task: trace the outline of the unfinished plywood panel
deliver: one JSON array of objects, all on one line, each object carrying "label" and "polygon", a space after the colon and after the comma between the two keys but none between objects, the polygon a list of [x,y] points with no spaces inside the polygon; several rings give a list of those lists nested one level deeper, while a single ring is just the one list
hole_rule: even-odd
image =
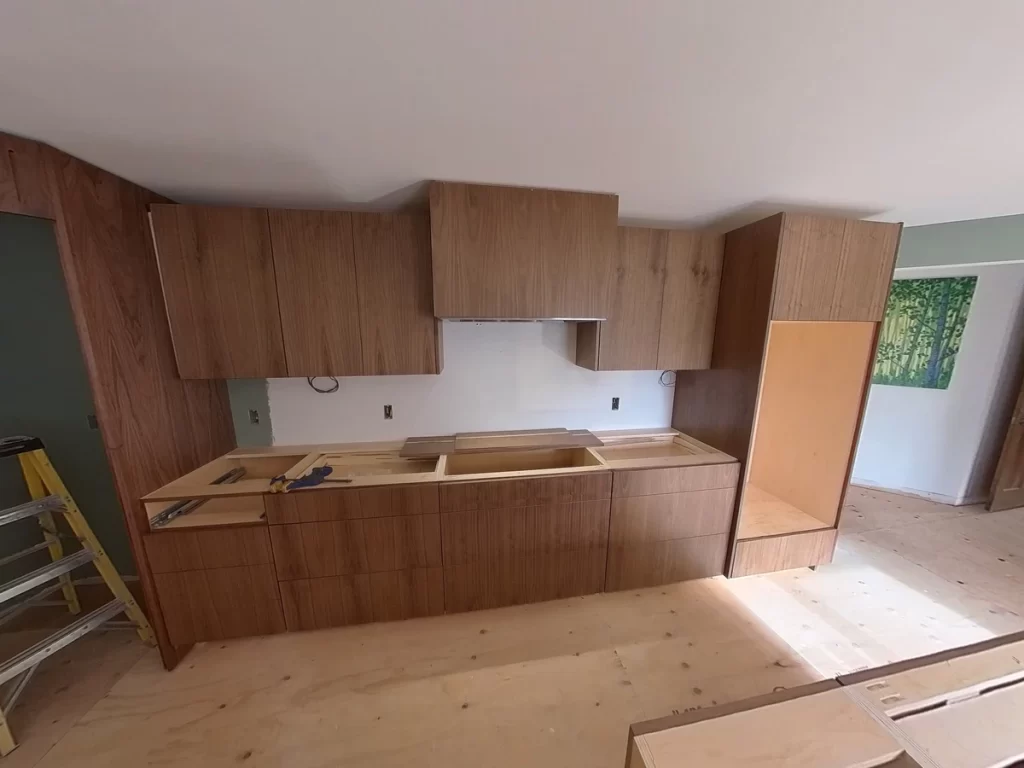
[{"label": "unfinished plywood panel", "polygon": [[[748,476],[749,483],[828,526],[835,526],[853,452],[872,355],[877,323],[772,322],[769,334]],[[743,525],[743,509],[739,523]]]}]

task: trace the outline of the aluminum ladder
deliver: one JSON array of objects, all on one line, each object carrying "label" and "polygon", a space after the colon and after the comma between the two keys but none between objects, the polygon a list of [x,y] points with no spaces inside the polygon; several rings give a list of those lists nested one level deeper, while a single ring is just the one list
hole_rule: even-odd
[{"label": "aluminum ladder", "polygon": [[[81,614],[81,609],[71,576],[73,569],[92,564],[113,595],[113,599],[11,658],[0,663],[0,686],[7,686],[0,700],[0,755],[7,755],[17,747],[8,723],[8,715],[42,661],[86,634],[101,627],[117,625],[110,621],[119,614],[126,614],[128,621],[119,624],[133,627],[144,642],[151,645],[155,643],[153,632],[141,608],[126,586],[46,455],[41,439],[20,436],[0,439],[0,458],[17,457],[32,501],[0,511],[0,527],[29,518],[35,518],[42,529],[43,541],[16,553],[0,558],[0,566],[11,564],[33,553],[47,550],[51,560],[50,564],[27,572],[0,586],[0,626],[33,607],[55,604],[50,598],[60,591],[64,598],[57,604],[66,605],[71,614]],[[61,515],[81,548],[65,556],[61,535],[55,523],[54,515]]]}]

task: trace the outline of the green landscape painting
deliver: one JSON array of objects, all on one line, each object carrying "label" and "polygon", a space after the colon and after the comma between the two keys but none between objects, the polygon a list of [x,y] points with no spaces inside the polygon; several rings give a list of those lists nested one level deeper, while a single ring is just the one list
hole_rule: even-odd
[{"label": "green landscape painting", "polygon": [[977,278],[972,276],[925,279],[907,279],[893,281],[884,317],[872,379],[873,384],[939,389],[948,388],[960,349]]}]

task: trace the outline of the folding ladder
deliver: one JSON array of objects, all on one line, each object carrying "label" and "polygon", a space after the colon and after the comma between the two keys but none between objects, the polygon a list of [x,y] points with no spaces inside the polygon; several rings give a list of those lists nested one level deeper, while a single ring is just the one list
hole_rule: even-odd
[{"label": "folding ladder", "polygon": [[[20,436],[0,439],[0,458],[17,456],[32,501],[0,511],[0,527],[28,518],[34,518],[42,528],[43,541],[19,552],[0,558],[0,566],[12,563],[33,553],[47,550],[52,562],[22,575],[0,586],[0,625],[7,623],[29,608],[54,604],[48,599],[60,590],[64,603],[72,614],[79,614],[81,610],[70,573],[75,569],[90,563],[94,566],[113,595],[113,599],[15,656],[0,663],[0,686],[8,685],[0,701],[0,755],[6,755],[17,747],[8,724],[8,715],[34,673],[42,661],[86,634],[105,625],[114,626],[111,619],[124,612],[129,620],[121,626],[133,626],[146,644],[154,644],[153,632],[139,605],[127,588],[44,452],[42,440]],[[54,515],[62,515],[81,548],[68,555],[64,554],[61,534],[55,524]]]}]

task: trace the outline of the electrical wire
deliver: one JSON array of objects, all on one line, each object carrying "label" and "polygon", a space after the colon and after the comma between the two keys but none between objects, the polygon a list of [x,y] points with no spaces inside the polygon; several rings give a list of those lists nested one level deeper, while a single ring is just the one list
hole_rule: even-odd
[{"label": "electrical wire", "polygon": [[[333,376],[318,376],[314,377],[307,377],[307,383],[313,390],[319,393],[332,393],[338,391],[340,385],[337,378]],[[326,388],[320,388],[313,382],[320,378],[325,378],[330,379],[333,383],[332,385]]]}]

